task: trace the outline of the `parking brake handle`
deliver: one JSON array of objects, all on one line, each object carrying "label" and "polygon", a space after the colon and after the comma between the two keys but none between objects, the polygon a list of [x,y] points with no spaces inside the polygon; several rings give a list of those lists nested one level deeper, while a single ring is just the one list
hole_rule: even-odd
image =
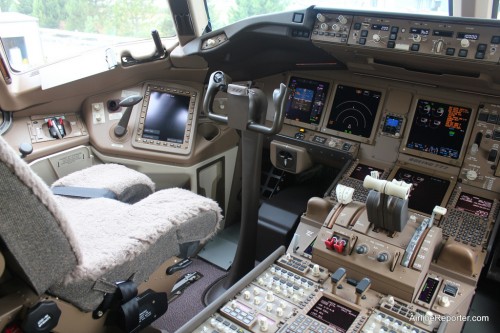
[{"label": "parking brake handle", "polygon": [[270,135],[278,133],[281,129],[283,125],[286,106],[289,93],[289,89],[282,82],[279,89],[275,89],[273,93],[273,102],[275,111],[272,125],[268,126],[261,124],[259,118],[268,110],[259,110],[259,108],[267,108],[267,100],[264,93],[259,88],[247,88],[231,84],[231,78],[221,71],[215,71],[210,77],[206,94],[204,101],[204,109],[208,114],[209,119],[223,123],[228,124],[232,112],[241,112],[241,110],[231,110],[230,107],[228,116],[213,113],[213,101],[218,91],[222,91],[231,94],[240,96],[244,95],[248,97],[248,121],[245,129],[263,134]]}]

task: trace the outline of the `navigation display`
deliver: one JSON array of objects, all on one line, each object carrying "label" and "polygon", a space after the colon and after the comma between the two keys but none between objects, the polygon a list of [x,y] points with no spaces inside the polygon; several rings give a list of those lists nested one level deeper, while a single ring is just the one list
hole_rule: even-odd
[{"label": "navigation display", "polygon": [[424,100],[418,100],[417,106],[409,135],[406,144],[406,148],[424,152],[431,154],[453,159],[459,159],[461,150],[463,145],[472,110],[469,108],[441,103]]},{"label": "navigation display", "polygon": [[381,97],[381,92],[374,91],[361,88],[357,88],[344,85],[338,85],[336,91],[334,100],[326,128],[333,130],[366,138],[370,138],[377,113]]},{"label": "navigation display", "polygon": [[402,168],[399,168],[393,178],[399,181],[404,181],[413,184],[410,193],[408,207],[413,210],[426,214],[431,215],[433,210],[436,205],[442,206],[444,198],[450,185],[450,181]]},{"label": "navigation display", "polygon": [[323,111],[325,105],[329,87],[329,83],[321,81],[314,80],[297,77],[290,77],[289,87],[291,91],[288,102],[285,115],[286,119],[309,125],[319,125]]},{"label": "navigation display", "polygon": [[372,171],[378,171],[380,176],[381,175],[383,174],[384,170],[373,167],[363,164],[359,163],[350,175],[350,178],[352,178],[363,181],[367,175],[370,175]]},{"label": "navigation display", "polygon": [[493,205],[493,200],[491,200],[474,195],[468,193],[462,192],[459,197],[455,207],[458,210],[464,211],[473,214],[482,218],[488,218]]},{"label": "navigation display", "polygon": [[308,311],[307,315],[318,320],[323,323],[331,327],[335,328],[336,332],[340,332],[345,333],[349,328],[357,317],[359,312],[349,308],[330,299],[324,296],[322,296],[316,304]]},{"label": "navigation display", "polygon": [[188,120],[190,96],[179,95],[158,91],[151,91],[145,117],[144,127],[142,137],[145,139],[149,139],[175,143],[183,143],[186,126]]}]

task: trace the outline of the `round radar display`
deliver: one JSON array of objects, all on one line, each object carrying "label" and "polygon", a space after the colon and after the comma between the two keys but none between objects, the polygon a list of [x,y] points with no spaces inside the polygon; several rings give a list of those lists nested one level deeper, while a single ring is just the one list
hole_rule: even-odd
[{"label": "round radar display", "polygon": [[381,93],[376,91],[342,85],[338,85],[336,92],[329,119],[326,127],[329,129],[366,138],[370,138],[373,127],[381,97]]}]

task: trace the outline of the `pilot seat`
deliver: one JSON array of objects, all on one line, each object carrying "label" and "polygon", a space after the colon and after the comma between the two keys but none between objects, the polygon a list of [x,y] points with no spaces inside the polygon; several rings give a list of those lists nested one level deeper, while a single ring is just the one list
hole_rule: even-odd
[{"label": "pilot seat", "polygon": [[166,311],[168,306],[167,295],[181,273],[168,274],[180,270],[183,261],[178,257],[192,254],[194,249],[214,235],[220,227],[222,218],[219,206],[212,200],[183,189],[176,188],[154,191],[154,184],[147,176],[123,166],[111,164],[98,165],[73,173],[53,183],[54,193],[0,136],[0,328],[13,328],[19,327],[25,332],[103,332],[114,331],[135,332],[147,326]]}]

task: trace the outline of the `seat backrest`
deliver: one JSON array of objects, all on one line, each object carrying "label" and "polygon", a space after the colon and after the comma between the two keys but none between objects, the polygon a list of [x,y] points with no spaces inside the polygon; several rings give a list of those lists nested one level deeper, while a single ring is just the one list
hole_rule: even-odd
[{"label": "seat backrest", "polygon": [[30,168],[8,144],[0,135],[0,235],[2,251],[6,257],[7,267],[17,274],[33,287],[38,294],[42,293],[55,283],[61,281],[78,264],[79,250],[72,231],[62,226],[67,226],[66,218],[58,206],[49,188]]}]

